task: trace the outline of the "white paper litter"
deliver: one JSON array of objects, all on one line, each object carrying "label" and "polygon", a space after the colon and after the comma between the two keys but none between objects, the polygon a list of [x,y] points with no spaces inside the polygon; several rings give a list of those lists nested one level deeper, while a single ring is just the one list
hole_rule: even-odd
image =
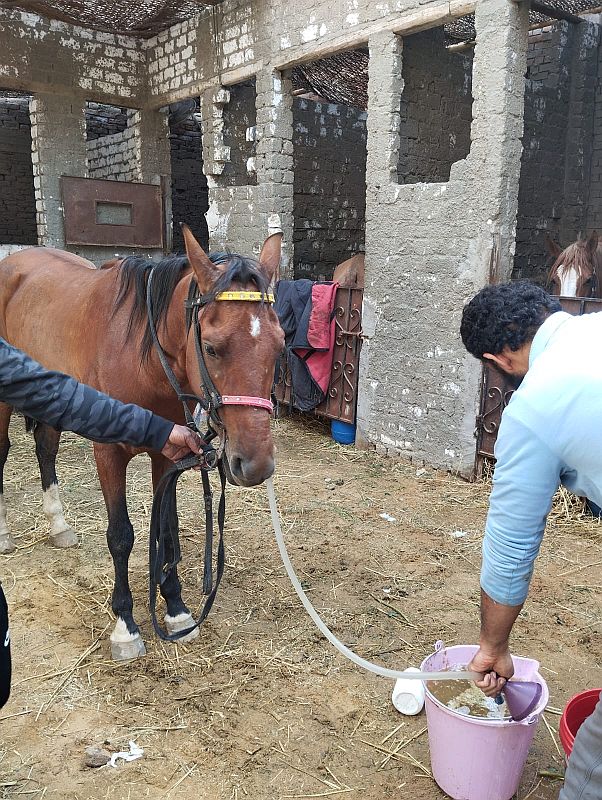
[{"label": "white paper litter", "polygon": [[118,758],[128,762],[130,762],[138,759],[142,757],[144,753],[143,748],[137,745],[137,743],[133,741],[129,741],[129,751],[122,751],[112,754],[110,761],[108,762],[109,766],[116,767]]},{"label": "white paper litter", "polygon": [[382,512],[379,516],[383,519],[389,522],[395,522],[396,518],[386,512]]},{"label": "white paper litter", "polygon": [[460,529],[450,532],[450,535],[454,538],[462,538],[468,535],[468,531],[465,531]]}]

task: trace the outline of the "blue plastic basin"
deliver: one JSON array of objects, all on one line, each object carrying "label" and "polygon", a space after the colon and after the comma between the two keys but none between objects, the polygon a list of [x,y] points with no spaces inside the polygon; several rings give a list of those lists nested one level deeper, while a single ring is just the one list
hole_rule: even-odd
[{"label": "blue plastic basin", "polygon": [[331,434],[333,439],[337,442],[343,444],[353,444],[355,440],[356,430],[356,425],[338,420],[331,420]]}]

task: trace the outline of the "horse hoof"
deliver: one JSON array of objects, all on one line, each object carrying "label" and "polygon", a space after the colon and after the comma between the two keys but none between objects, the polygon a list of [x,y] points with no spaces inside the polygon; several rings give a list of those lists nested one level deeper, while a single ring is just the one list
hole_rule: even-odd
[{"label": "horse hoof", "polygon": [[6,535],[0,537],[0,554],[4,555],[9,554],[15,551],[16,546],[13,540],[7,533]]},{"label": "horse hoof", "polygon": [[113,661],[125,661],[134,659],[145,655],[146,651],[144,643],[140,634],[136,634],[133,638],[127,641],[116,641],[111,638],[111,653]]},{"label": "horse hoof", "polygon": [[[173,617],[167,614],[164,618],[168,632],[171,635],[187,629],[196,624],[191,614],[187,613],[182,613]],[[190,642],[199,637],[199,628],[194,626],[194,629],[189,633],[181,638],[177,639],[177,643],[185,643]]]},{"label": "horse hoof", "polygon": [[49,538],[51,545],[57,548],[67,548],[72,547],[78,544],[78,536],[72,528],[66,528],[66,529],[55,534],[51,534]]}]

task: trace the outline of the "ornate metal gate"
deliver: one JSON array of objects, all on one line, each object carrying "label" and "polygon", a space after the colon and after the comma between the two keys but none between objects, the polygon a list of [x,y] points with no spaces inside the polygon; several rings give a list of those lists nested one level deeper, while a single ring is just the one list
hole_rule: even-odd
[{"label": "ornate metal gate", "polygon": [[[475,436],[477,440],[475,469],[478,477],[482,474],[484,461],[494,459],[494,448],[502,413],[511,398],[514,388],[509,378],[499,371],[492,365],[484,365],[482,375],[480,411],[476,421]],[[568,298],[559,299],[564,310],[574,315],[602,311],[602,299]]]},{"label": "ornate metal gate", "polygon": [[[335,299],[335,318],[336,332],[330,381],[326,397],[316,409],[315,413],[329,418],[354,423],[356,411],[359,361],[361,346],[361,334],[363,290],[338,287]],[[291,399],[291,376],[285,365],[281,367],[274,389],[276,397],[280,402],[290,405]]]}]

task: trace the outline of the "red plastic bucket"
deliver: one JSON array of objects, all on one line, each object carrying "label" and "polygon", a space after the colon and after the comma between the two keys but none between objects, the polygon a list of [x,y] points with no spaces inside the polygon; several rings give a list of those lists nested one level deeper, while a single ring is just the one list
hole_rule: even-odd
[{"label": "red plastic bucket", "polygon": [[565,708],[560,721],[559,734],[562,745],[567,757],[571,754],[575,738],[579,728],[584,721],[592,714],[599,700],[602,689],[598,688],[579,693],[570,699]]}]

